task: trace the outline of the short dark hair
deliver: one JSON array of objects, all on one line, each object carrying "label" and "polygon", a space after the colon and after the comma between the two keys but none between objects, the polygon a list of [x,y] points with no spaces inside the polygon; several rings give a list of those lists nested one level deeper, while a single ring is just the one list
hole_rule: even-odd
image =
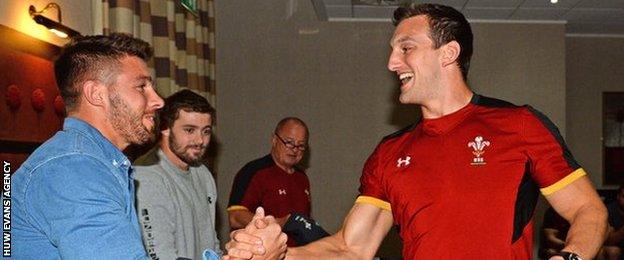
[{"label": "short dark hair", "polygon": [[206,113],[210,115],[213,123],[215,119],[215,110],[209,103],[206,98],[188,89],[184,89],[173,94],[165,99],[164,107],[159,111],[160,127],[161,130],[170,129],[179,117],[179,111],[183,110],[187,112],[191,112]]},{"label": "short dark hair", "polygon": [[299,118],[295,117],[287,117],[282,119],[281,119],[276,126],[274,133],[279,133],[280,131],[287,123],[292,122],[293,122],[299,125],[303,126],[306,131],[306,140],[308,139],[309,135],[309,130],[305,122]]},{"label": "short dark hair", "polygon": [[430,37],[433,42],[436,49],[449,42],[456,41],[459,43],[461,49],[458,59],[458,64],[462,73],[464,80],[466,80],[470,64],[470,60],[473,52],[473,35],[470,25],[462,13],[451,7],[437,4],[422,4],[412,3],[401,6],[394,11],[393,19],[393,23],[396,27],[402,21],[408,18],[420,15],[424,15],[428,18],[430,30]]},{"label": "short dark hair", "polygon": [[54,66],[57,86],[69,112],[76,108],[81,90],[78,86],[82,83],[89,80],[97,80],[109,85],[114,84],[118,70],[119,64],[121,59],[126,56],[136,56],[147,62],[152,57],[153,51],[149,44],[141,39],[135,38],[128,34],[116,33],[106,36],[102,35],[84,36],[73,39],[72,41],[65,45],[59,57],[55,62]]}]

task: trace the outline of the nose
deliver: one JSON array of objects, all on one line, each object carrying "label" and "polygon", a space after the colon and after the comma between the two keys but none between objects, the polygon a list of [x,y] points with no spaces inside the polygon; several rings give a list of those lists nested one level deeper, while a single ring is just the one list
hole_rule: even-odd
[{"label": "nose", "polygon": [[154,88],[150,88],[150,94],[148,100],[148,107],[152,108],[155,110],[161,109],[164,105],[164,101],[158,94],[155,90]]},{"label": "nose", "polygon": [[200,131],[196,131],[197,135],[196,133],[194,140],[195,145],[203,146],[205,142],[204,136],[202,135]]},{"label": "nose", "polygon": [[388,60],[387,69],[393,72],[399,71],[398,70],[402,63],[398,52],[396,51],[392,51]]},{"label": "nose", "polygon": [[303,150],[299,147],[294,147],[291,149],[297,153],[302,153],[306,150],[304,148]]}]

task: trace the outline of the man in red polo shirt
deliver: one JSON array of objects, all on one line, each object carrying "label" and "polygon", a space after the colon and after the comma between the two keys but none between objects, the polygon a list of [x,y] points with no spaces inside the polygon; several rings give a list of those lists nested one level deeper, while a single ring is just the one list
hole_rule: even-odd
[{"label": "man in red polo shirt", "polygon": [[[595,256],[604,240],[606,231],[606,211],[584,171],[573,158],[554,124],[542,114],[530,106],[517,106],[501,100],[490,98],[473,93],[466,82],[472,49],[472,32],[466,18],[454,8],[433,4],[413,4],[396,9],[393,21],[397,27],[390,42],[391,48],[388,69],[396,73],[401,83],[400,103],[420,105],[423,117],[420,121],[383,139],[366,162],[361,179],[360,194],[337,234],[303,247],[287,249],[287,259],[372,259],[384,237],[394,223],[398,225],[404,243],[403,254],[404,259],[531,259],[532,249],[533,213],[539,193],[543,194],[556,211],[571,224],[562,253],[550,259],[590,259]],[[244,243],[231,242],[227,248],[246,248]]]},{"label": "man in red polo shirt", "polygon": [[273,215],[289,237],[288,246],[304,245],[328,234],[310,218],[311,212],[310,183],[305,173],[298,165],[307,148],[309,134],[307,126],[301,119],[294,117],[288,117],[281,120],[277,125],[271,139],[271,152],[267,155],[246,164],[237,174],[233,183],[227,211],[229,216],[230,228],[235,229],[244,228],[252,219],[254,210],[262,205],[267,215]]}]

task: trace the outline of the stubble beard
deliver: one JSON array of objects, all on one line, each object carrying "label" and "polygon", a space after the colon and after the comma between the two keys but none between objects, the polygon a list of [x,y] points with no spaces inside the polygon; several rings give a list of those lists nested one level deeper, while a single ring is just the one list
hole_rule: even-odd
[{"label": "stubble beard", "polygon": [[108,118],[119,135],[129,143],[132,144],[141,145],[154,140],[155,137],[152,129],[147,129],[147,127],[142,124],[142,114],[136,111],[133,111],[127,103],[117,94],[113,94],[109,99],[112,108],[110,113],[108,114]]},{"label": "stubble beard", "polygon": [[[190,145],[183,147],[178,143],[176,137],[171,130],[169,141],[169,146],[174,154],[181,160],[193,167],[196,167],[201,165],[203,161],[203,158],[205,154],[207,147],[206,145]],[[192,156],[186,153],[188,149],[194,147],[198,147],[202,149],[200,153],[196,156]]]}]

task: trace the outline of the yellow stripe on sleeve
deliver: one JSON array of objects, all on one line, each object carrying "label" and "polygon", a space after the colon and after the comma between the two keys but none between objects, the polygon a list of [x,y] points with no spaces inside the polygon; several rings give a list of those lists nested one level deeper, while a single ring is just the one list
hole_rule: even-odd
[{"label": "yellow stripe on sleeve", "polygon": [[361,203],[370,204],[380,208],[384,210],[391,211],[391,207],[390,203],[387,202],[373,197],[367,196],[360,196],[356,199],[355,203]]},{"label": "yellow stripe on sleeve", "polygon": [[245,210],[250,211],[244,206],[238,205],[234,205],[229,207],[228,206],[227,211],[243,210]]},{"label": "yellow stripe on sleeve", "polygon": [[563,188],[574,181],[581,177],[586,175],[586,172],[581,168],[579,168],[571,173],[567,176],[555,183],[547,187],[540,189],[541,193],[546,196],[552,194],[557,191]]}]

